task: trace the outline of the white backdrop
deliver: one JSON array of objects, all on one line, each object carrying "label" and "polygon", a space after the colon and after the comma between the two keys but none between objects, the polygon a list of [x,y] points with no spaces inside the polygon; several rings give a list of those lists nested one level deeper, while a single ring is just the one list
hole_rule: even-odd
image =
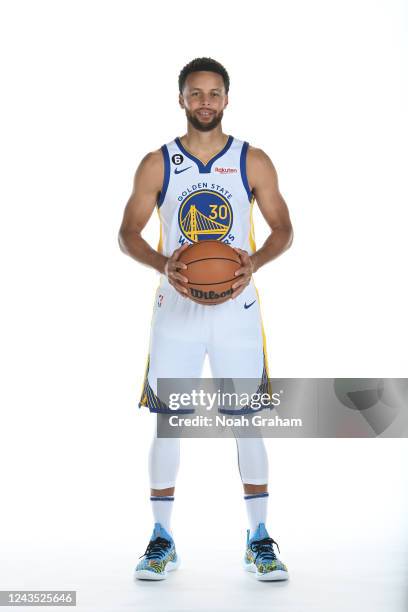
[{"label": "white backdrop", "polygon": [[[153,299],[159,276],[119,252],[117,234],[135,170],[143,155],[185,132],[185,117],[178,105],[177,77],[181,68],[195,56],[210,55],[225,65],[231,76],[230,103],[224,115],[223,130],[266,150],[277,168],[281,191],[289,206],[295,234],[292,249],[257,273],[272,377],[406,377],[407,147],[407,6],[396,0],[228,2],[221,3],[100,1],[21,1],[4,1],[0,8],[1,98],[1,183],[2,337],[0,589],[77,589],[80,606],[87,610],[118,609],[131,605],[149,609],[269,609],[274,602],[281,610],[338,609],[403,610],[406,585],[407,503],[405,476],[406,440],[267,440],[271,467],[269,527],[292,574],[290,584],[267,592],[241,570],[246,518],[233,441],[183,441],[181,470],[176,490],[174,532],[185,569],[155,589],[131,581],[132,569],[147,545],[152,526],[148,496],[147,455],[153,423],[150,414],[137,408],[145,366]],[[158,242],[158,219],[155,213],[144,234],[153,246]],[[264,241],[268,230],[256,209],[255,222],[257,245]],[[323,584],[335,590],[326,599]]]}]

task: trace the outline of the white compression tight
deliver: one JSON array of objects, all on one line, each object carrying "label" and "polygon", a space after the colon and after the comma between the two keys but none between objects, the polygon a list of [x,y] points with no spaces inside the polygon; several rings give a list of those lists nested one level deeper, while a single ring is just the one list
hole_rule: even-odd
[{"label": "white compression tight", "polygon": [[[164,489],[174,487],[176,482],[180,461],[180,438],[157,438],[155,434],[152,442],[149,454],[149,469],[150,487],[153,489]],[[238,466],[242,482],[246,484],[252,484],[256,485],[267,484],[268,480],[268,458],[263,438],[236,438],[238,461]]]},{"label": "white compression tight", "polygon": [[155,435],[153,438],[149,454],[149,471],[150,485],[151,489],[165,489],[175,486],[178,471],[180,462],[180,438],[159,438]]},{"label": "white compression tight", "polygon": [[268,457],[263,438],[237,438],[236,439],[239,470],[242,482],[246,484],[260,485],[268,483]]}]

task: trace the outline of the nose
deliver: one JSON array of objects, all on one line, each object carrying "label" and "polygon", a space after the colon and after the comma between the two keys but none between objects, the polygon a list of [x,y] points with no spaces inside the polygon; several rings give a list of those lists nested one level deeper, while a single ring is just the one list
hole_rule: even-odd
[{"label": "nose", "polygon": [[202,106],[209,106],[210,102],[210,98],[209,95],[204,94],[203,93],[201,103],[202,101]]}]

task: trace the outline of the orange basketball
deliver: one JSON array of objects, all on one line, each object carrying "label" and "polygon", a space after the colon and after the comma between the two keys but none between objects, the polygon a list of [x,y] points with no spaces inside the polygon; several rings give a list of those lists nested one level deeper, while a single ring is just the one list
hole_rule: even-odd
[{"label": "orange basketball", "polygon": [[181,253],[179,260],[187,265],[187,270],[180,270],[181,274],[188,278],[187,288],[190,299],[201,304],[210,305],[221,304],[230,298],[233,292],[232,286],[237,279],[234,274],[241,266],[241,261],[237,252],[231,247],[216,240],[204,240],[194,244]]}]

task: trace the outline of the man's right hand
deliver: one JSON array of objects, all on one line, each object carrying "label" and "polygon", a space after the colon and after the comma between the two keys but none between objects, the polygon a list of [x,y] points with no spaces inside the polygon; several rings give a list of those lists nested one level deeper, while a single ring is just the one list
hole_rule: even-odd
[{"label": "man's right hand", "polygon": [[167,260],[164,269],[164,273],[168,279],[169,283],[185,298],[188,297],[188,291],[186,285],[188,278],[182,275],[179,270],[187,269],[187,265],[177,260],[181,254],[190,245],[186,243],[181,247],[175,250],[171,256]]}]

